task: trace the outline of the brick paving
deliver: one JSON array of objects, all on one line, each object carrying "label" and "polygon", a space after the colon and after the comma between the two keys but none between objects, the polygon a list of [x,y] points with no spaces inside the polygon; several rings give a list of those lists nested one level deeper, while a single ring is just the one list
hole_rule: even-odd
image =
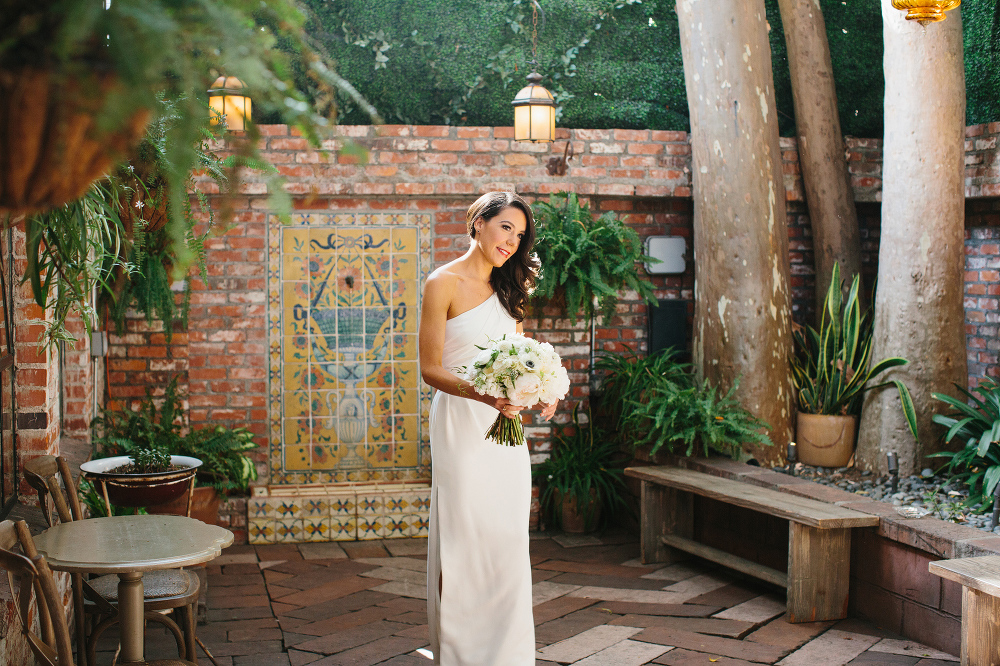
[{"label": "brick paving", "polygon": [[[784,666],[839,666],[843,664],[954,666],[959,659],[853,619],[792,625],[785,621],[783,591],[699,560],[670,565],[640,565],[635,537],[615,532],[602,537],[538,534],[531,543],[538,666],[575,663],[581,666],[701,665],[730,666],[777,664]],[[428,647],[424,583],[426,540],[411,539],[344,543],[231,547],[208,567],[207,622],[197,632],[221,666],[427,666],[432,662],[420,652]],[[147,657],[175,657],[172,639],[156,627],[147,630]],[[98,657],[99,664],[111,664],[116,637],[109,631]],[[199,665],[212,664],[202,653]]]}]

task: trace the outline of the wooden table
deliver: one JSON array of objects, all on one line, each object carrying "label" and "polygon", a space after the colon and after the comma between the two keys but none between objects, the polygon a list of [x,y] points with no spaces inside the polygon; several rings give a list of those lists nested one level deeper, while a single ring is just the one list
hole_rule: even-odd
[{"label": "wooden table", "polygon": [[977,666],[981,664],[1000,664],[1000,556],[982,556],[929,562],[929,573],[960,583],[963,587],[961,654],[961,666]]},{"label": "wooden table", "polygon": [[119,578],[118,596],[121,636],[120,663],[143,663],[143,572],[189,566],[212,560],[234,541],[233,534],[228,530],[183,516],[163,515],[134,515],[91,519],[57,524],[34,538],[36,548],[45,558],[52,569],[76,573],[118,574]]}]

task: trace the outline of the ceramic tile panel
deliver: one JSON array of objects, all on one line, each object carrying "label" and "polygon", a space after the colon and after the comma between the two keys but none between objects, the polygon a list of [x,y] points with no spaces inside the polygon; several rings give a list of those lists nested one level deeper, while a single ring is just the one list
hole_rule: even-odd
[{"label": "ceramic tile panel", "polygon": [[377,483],[385,481],[425,481],[429,479],[429,443],[425,425],[432,392],[420,379],[416,338],[421,285],[432,267],[430,215],[402,214],[299,212],[285,226],[276,215],[268,219],[268,274],[270,487],[297,484]]},{"label": "ceramic tile panel", "polygon": [[385,514],[385,495],[382,493],[372,493],[372,494],[357,495],[357,516],[379,516]]},{"label": "ceramic tile panel", "polygon": [[275,543],[297,543],[305,541],[303,520],[299,519],[279,519],[274,520]]},{"label": "ceramic tile panel", "polygon": [[357,540],[365,540],[380,539],[386,537],[386,530],[384,524],[384,517],[381,515],[370,515],[368,516],[359,516],[357,520]]},{"label": "ceramic tile panel", "polygon": [[250,543],[289,543],[394,538],[427,536],[429,523],[430,487],[408,486],[397,488],[362,487],[353,492],[340,490],[328,493],[317,493],[306,486],[299,486],[306,492],[282,497],[252,498],[248,504]]},{"label": "ceramic tile panel", "polygon": [[265,498],[251,497],[248,501],[248,519],[254,519],[273,518],[277,515],[275,510],[275,506],[271,498]]},{"label": "ceramic tile panel", "polygon": [[334,541],[352,541],[358,539],[358,535],[357,518],[353,515],[349,516],[332,516],[329,520],[330,527],[329,540]]},{"label": "ceramic tile panel", "polygon": [[276,538],[275,525],[275,520],[272,516],[265,518],[250,518],[248,522],[248,539],[250,544],[260,544],[275,543]]}]

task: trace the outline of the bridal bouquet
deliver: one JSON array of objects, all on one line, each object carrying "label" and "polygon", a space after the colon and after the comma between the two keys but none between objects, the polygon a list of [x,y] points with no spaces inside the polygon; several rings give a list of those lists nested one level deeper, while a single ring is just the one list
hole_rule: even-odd
[{"label": "bridal bouquet", "polygon": [[[569,390],[569,378],[559,356],[550,344],[537,341],[519,334],[512,334],[488,343],[467,368],[463,368],[465,378],[472,383],[477,392],[497,398],[508,398],[515,406],[530,407],[540,403],[547,404],[563,398]],[[510,419],[501,414],[486,434],[487,438],[509,447],[524,444],[523,426],[519,418]]]}]

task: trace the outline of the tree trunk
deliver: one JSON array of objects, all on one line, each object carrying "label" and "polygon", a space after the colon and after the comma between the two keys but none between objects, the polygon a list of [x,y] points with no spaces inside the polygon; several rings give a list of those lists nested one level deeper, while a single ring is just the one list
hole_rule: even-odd
[{"label": "tree trunk", "polygon": [[924,26],[904,20],[904,13],[892,8],[890,0],[882,0],[884,33],[885,105],[882,218],[874,335],[873,360],[900,355],[911,362],[881,375],[903,380],[912,392],[917,413],[920,442],[914,441],[905,423],[895,389],[869,392],[864,405],[856,462],[868,470],[885,470],[887,452],[898,452],[900,474],[911,474],[926,464],[924,456],[939,449],[939,427],[931,423],[931,415],[943,405],[931,398],[932,391],[957,395],[953,384],[967,385],[967,369],[963,301],[964,259],[964,181],[965,91],[961,16],[958,10],[951,11],[945,21]]},{"label": "tree trunk", "polygon": [[791,349],[788,237],[769,44],[763,0],[678,0],[677,5],[690,118],[693,166],[695,285],[695,367],[702,377],[725,390],[739,379],[738,397],[745,408],[771,425],[770,435],[776,446],[750,450],[762,464],[779,464],[792,435],[793,394],[789,360]]},{"label": "tree trunk", "polygon": [[[819,4],[813,0],[778,0],[787,48],[792,87],[798,142],[798,152],[813,235],[816,278],[817,313],[822,311],[834,264],[839,262],[846,296],[853,277],[861,272],[861,254],[858,223],[839,120],[837,100],[826,28]],[[866,291],[862,288],[862,296],[867,303]]]}]

